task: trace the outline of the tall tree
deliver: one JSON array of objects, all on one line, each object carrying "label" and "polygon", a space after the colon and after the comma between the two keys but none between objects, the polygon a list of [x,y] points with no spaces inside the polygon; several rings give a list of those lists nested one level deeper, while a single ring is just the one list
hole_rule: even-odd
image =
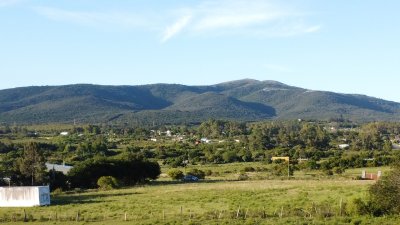
[{"label": "tall tree", "polygon": [[32,142],[30,142],[24,146],[24,150],[22,158],[20,158],[19,163],[19,169],[21,173],[27,177],[31,177],[31,184],[34,185],[43,182],[45,177],[46,169],[45,162],[45,158],[43,153],[40,148],[38,143]]}]

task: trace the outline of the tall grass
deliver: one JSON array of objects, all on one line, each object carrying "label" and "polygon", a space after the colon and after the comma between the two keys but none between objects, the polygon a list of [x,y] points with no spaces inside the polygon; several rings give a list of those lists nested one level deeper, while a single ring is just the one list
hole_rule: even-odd
[{"label": "tall grass", "polygon": [[[76,221],[97,224],[157,224],[282,224],[302,222],[307,223],[320,223],[345,224],[357,219],[362,222],[368,219],[363,217],[358,218],[351,215],[351,200],[358,197],[365,197],[366,190],[372,181],[340,180],[260,180],[256,181],[211,181],[196,183],[157,182],[152,185],[108,191],[90,191],[83,193],[64,194],[53,197],[51,206],[45,207],[25,208],[25,216],[22,208],[0,208],[0,222],[23,223],[24,218],[35,223],[46,224],[68,224]],[[396,222],[397,218],[386,218],[387,223]],[[381,218],[375,218],[370,221],[379,221]]]}]

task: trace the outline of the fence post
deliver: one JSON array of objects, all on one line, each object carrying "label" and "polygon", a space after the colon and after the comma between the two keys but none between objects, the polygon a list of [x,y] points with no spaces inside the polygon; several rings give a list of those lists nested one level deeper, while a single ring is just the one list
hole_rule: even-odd
[{"label": "fence post", "polygon": [[180,206],[180,214],[182,220],[183,217],[183,206]]},{"label": "fence post", "polygon": [[27,215],[25,209],[23,209],[24,216],[24,220],[22,221],[27,222]]}]

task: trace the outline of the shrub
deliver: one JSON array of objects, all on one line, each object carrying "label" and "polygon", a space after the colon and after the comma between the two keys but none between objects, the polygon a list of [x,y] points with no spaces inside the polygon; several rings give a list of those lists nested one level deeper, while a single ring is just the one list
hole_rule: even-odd
[{"label": "shrub", "polygon": [[98,179],[97,184],[101,190],[109,190],[119,187],[118,182],[116,178],[111,176],[103,176]]},{"label": "shrub", "polygon": [[289,175],[292,176],[295,168],[294,167],[293,165],[290,165],[289,168],[288,167],[287,162],[285,164],[284,160],[282,163],[278,164],[274,163],[271,171],[274,176],[288,176],[288,169],[289,169]]},{"label": "shrub", "polygon": [[242,171],[245,172],[252,172],[256,171],[253,167],[249,166],[245,167],[244,167]]},{"label": "shrub", "polygon": [[175,180],[179,180],[183,178],[184,177],[184,173],[180,170],[176,169],[172,169],[167,172],[168,176]]},{"label": "shrub", "polygon": [[389,174],[371,186],[369,190],[369,198],[365,202],[360,199],[356,199],[353,203],[356,208],[356,213],[362,215],[369,214],[374,216],[391,215],[391,214],[395,215],[400,213],[400,170],[399,172],[400,167],[398,164]]},{"label": "shrub", "polygon": [[329,169],[327,170],[323,170],[324,174],[328,176],[332,176],[333,175],[333,171]]},{"label": "shrub", "polygon": [[200,179],[204,179],[205,177],[206,176],[204,171],[197,169],[192,169],[186,173],[188,174],[186,175],[191,175],[196,177]]},{"label": "shrub", "polygon": [[241,181],[249,180],[249,176],[245,173],[240,173],[238,177],[238,180]]},{"label": "shrub", "polygon": [[210,176],[214,173],[210,170],[206,170],[205,173],[206,176]]},{"label": "shrub", "polygon": [[399,166],[398,166],[392,170],[389,175],[384,177],[376,183],[370,187],[369,191],[370,197],[371,213],[375,215],[394,214],[400,214],[400,175]]},{"label": "shrub", "polygon": [[335,174],[340,174],[344,173],[344,169],[340,167],[335,167],[332,169]]},{"label": "shrub", "polygon": [[51,192],[53,196],[57,196],[63,193],[62,189],[61,188],[57,188]]}]

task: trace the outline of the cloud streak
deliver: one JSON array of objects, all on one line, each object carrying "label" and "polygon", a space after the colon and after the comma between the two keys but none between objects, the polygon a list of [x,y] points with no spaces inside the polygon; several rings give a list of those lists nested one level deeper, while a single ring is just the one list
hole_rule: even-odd
[{"label": "cloud streak", "polygon": [[[130,11],[126,12],[111,12],[107,11],[103,12],[77,11],[68,10],[49,7],[35,7],[34,10],[39,14],[52,20],[73,23],[81,25],[103,28],[126,28],[130,29],[137,28],[148,31],[157,32],[162,44],[177,37],[186,35],[193,36],[213,37],[214,36],[235,36],[263,38],[286,37],[308,34],[318,32],[323,26],[307,22],[308,17],[307,13],[294,9],[277,1],[267,0],[209,0],[207,1],[202,1],[196,5],[191,5],[181,8],[160,8],[149,13],[139,13]],[[0,0],[0,4],[8,4],[22,0]]]},{"label": "cloud streak", "polygon": [[321,25],[309,25],[302,22],[306,19],[306,14],[282,5],[274,4],[270,1],[252,0],[253,1],[235,0],[221,0],[206,2],[188,9],[192,12],[191,21],[185,20],[184,26],[179,26],[179,32],[167,32],[178,23],[167,26],[164,32],[170,34],[167,38],[163,38],[163,42],[170,39],[183,31],[193,35],[235,35],[246,36],[269,37],[285,37],[317,32],[321,29]]},{"label": "cloud streak", "polygon": [[176,35],[181,31],[188,25],[190,21],[192,16],[190,15],[186,15],[177,20],[175,23],[167,27],[165,30],[161,41],[164,42]]}]

